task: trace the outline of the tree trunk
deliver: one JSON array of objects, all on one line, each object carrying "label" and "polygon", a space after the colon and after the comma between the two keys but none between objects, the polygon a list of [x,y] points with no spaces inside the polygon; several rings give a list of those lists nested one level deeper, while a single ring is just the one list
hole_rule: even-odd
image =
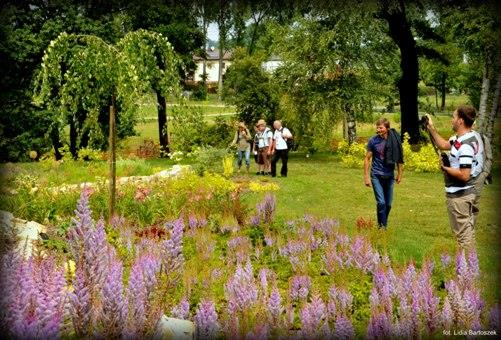
[{"label": "tree trunk", "polygon": [[224,41],[221,40],[221,35],[219,45],[220,45],[219,56],[219,63],[218,82],[218,94],[220,102],[222,100],[223,84],[223,69],[224,65],[223,64],[224,50],[225,46],[224,45]]},{"label": "tree trunk", "polygon": [[441,82],[441,105],[440,109],[442,112],[445,111],[446,95],[446,81],[447,75],[444,71],[444,73],[442,73]]},{"label": "tree trunk", "polygon": [[496,85],[494,93],[492,100],[492,107],[490,111],[484,131],[480,130],[485,133],[487,137],[492,142],[494,134],[494,126],[495,120],[497,116],[499,99],[501,92],[501,72],[499,72],[497,78]]},{"label": "tree trunk", "polygon": [[71,116],[70,121],[70,146],[69,148],[72,155],[73,159],[77,159],[77,132],[75,118]]},{"label": "tree trunk", "polygon": [[60,141],[58,127],[52,127],[50,132],[50,136],[54,150],[54,155],[56,160],[58,160],[62,159],[62,155],[59,149],[62,145]]},{"label": "tree trunk", "polygon": [[170,152],[169,148],[168,133],[168,126],[166,110],[166,99],[159,90],[156,90],[157,99],[158,113],[159,142],[161,153],[161,157],[168,154]]},{"label": "tree trunk", "polygon": [[109,189],[108,224],[113,217],[115,213],[116,189],[116,137],[115,114],[115,95],[112,95],[112,102],[110,107],[109,116]]},{"label": "tree trunk", "polygon": [[351,106],[352,105],[346,105],[345,108],[346,121],[348,142],[349,144],[350,145],[356,141],[356,124],[355,115]]},{"label": "tree trunk", "polygon": [[487,102],[489,94],[490,88],[490,80],[488,76],[488,67],[487,61],[484,66],[482,83],[480,100],[477,121],[477,125],[480,131],[485,131],[485,119],[487,111]]},{"label": "tree trunk", "polygon": [[410,135],[409,143],[414,144],[420,141],[418,109],[418,80],[419,70],[416,43],[412,34],[410,26],[406,18],[404,2],[400,0],[397,8],[386,1],[383,4],[383,8],[382,17],[389,23],[389,35],[400,49],[401,55],[401,60],[400,65],[402,73],[397,85],[399,90],[401,114],[401,131],[402,135],[406,132]]},{"label": "tree trunk", "polygon": [[434,87],[435,91],[435,101],[437,112],[439,108],[438,103],[438,90],[436,86]]},{"label": "tree trunk", "polygon": [[223,60],[225,52],[226,44],[227,26],[227,21],[228,1],[224,0],[220,0],[219,3],[218,28],[219,28],[219,61],[218,84],[218,92],[219,100],[222,100],[223,86]]}]

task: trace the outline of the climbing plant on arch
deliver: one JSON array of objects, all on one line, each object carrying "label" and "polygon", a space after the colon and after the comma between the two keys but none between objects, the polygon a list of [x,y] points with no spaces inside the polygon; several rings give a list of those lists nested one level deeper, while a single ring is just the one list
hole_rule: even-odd
[{"label": "climbing plant on arch", "polygon": [[43,56],[41,70],[35,82],[34,102],[39,105],[45,105],[54,115],[54,125],[59,129],[70,124],[70,139],[76,136],[79,132],[88,131],[91,139],[106,138],[98,122],[99,113],[103,107],[109,107],[110,191],[110,218],[113,214],[115,195],[115,115],[119,106],[118,116],[121,117],[136,111],[139,98],[153,89],[164,98],[170,94],[179,95],[178,67],[182,66],[171,45],[161,34],[144,30],[129,33],[115,45],[108,44],[98,37],[90,35],[81,35],[62,33],[50,43]]}]

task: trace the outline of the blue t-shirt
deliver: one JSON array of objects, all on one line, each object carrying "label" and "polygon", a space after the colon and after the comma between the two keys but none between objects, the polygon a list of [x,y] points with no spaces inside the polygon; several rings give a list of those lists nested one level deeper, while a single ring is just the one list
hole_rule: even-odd
[{"label": "blue t-shirt", "polygon": [[375,135],[368,141],[367,148],[368,151],[372,152],[372,162],[371,173],[376,175],[389,176],[393,176],[395,165],[387,165],[385,162],[385,152],[386,140],[379,135]]}]

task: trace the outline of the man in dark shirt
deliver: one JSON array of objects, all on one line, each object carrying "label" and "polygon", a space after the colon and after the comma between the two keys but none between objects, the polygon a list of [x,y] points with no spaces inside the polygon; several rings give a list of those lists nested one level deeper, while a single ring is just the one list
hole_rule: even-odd
[{"label": "man in dark shirt", "polygon": [[[377,135],[373,136],[368,142],[367,147],[367,152],[364,161],[364,181],[366,186],[374,188],[373,189],[377,205],[377,218],[379,228],[386,229],[388,224],[388,218],[391,207],[393,196],[393,185],[395,180],[394,175],[395,163],[386,162],[386,146],[390,130],[390,122],[385,118],[379,118],[376,122]],[[396,181],[398,185],[401,181],[403,168],[403,161],[397,161],[397,174]],[[369,176],[369,167],[371,164],[371,170]]]}]

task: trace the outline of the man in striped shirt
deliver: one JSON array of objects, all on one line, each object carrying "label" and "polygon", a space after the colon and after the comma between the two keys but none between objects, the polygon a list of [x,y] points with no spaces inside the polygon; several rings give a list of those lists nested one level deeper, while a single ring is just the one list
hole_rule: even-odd
[{"label": "man in striped shirt", "polygon": [[450,165],[447,165],[442,162],[441,166],[444,173],[446,197],[448,211],[451,227],[456,236],[459,246],[465,249],[470,249],[474,247],[474,227],[475,221],[474,212],[479,210],[475,200],[476,194],[474,186],[475,184],[475,177],[481,173],[483,164],[483,144],[481,139],[478,134],[472,128],[476,115],[475,109],[470,106],[459,106],[453,114],[452,119],[452,128],[456,134],[447,141],[439,135],[432,122],[430,116],[427,127],[436,145],[443,150],[451,150],[448,157]]}]

